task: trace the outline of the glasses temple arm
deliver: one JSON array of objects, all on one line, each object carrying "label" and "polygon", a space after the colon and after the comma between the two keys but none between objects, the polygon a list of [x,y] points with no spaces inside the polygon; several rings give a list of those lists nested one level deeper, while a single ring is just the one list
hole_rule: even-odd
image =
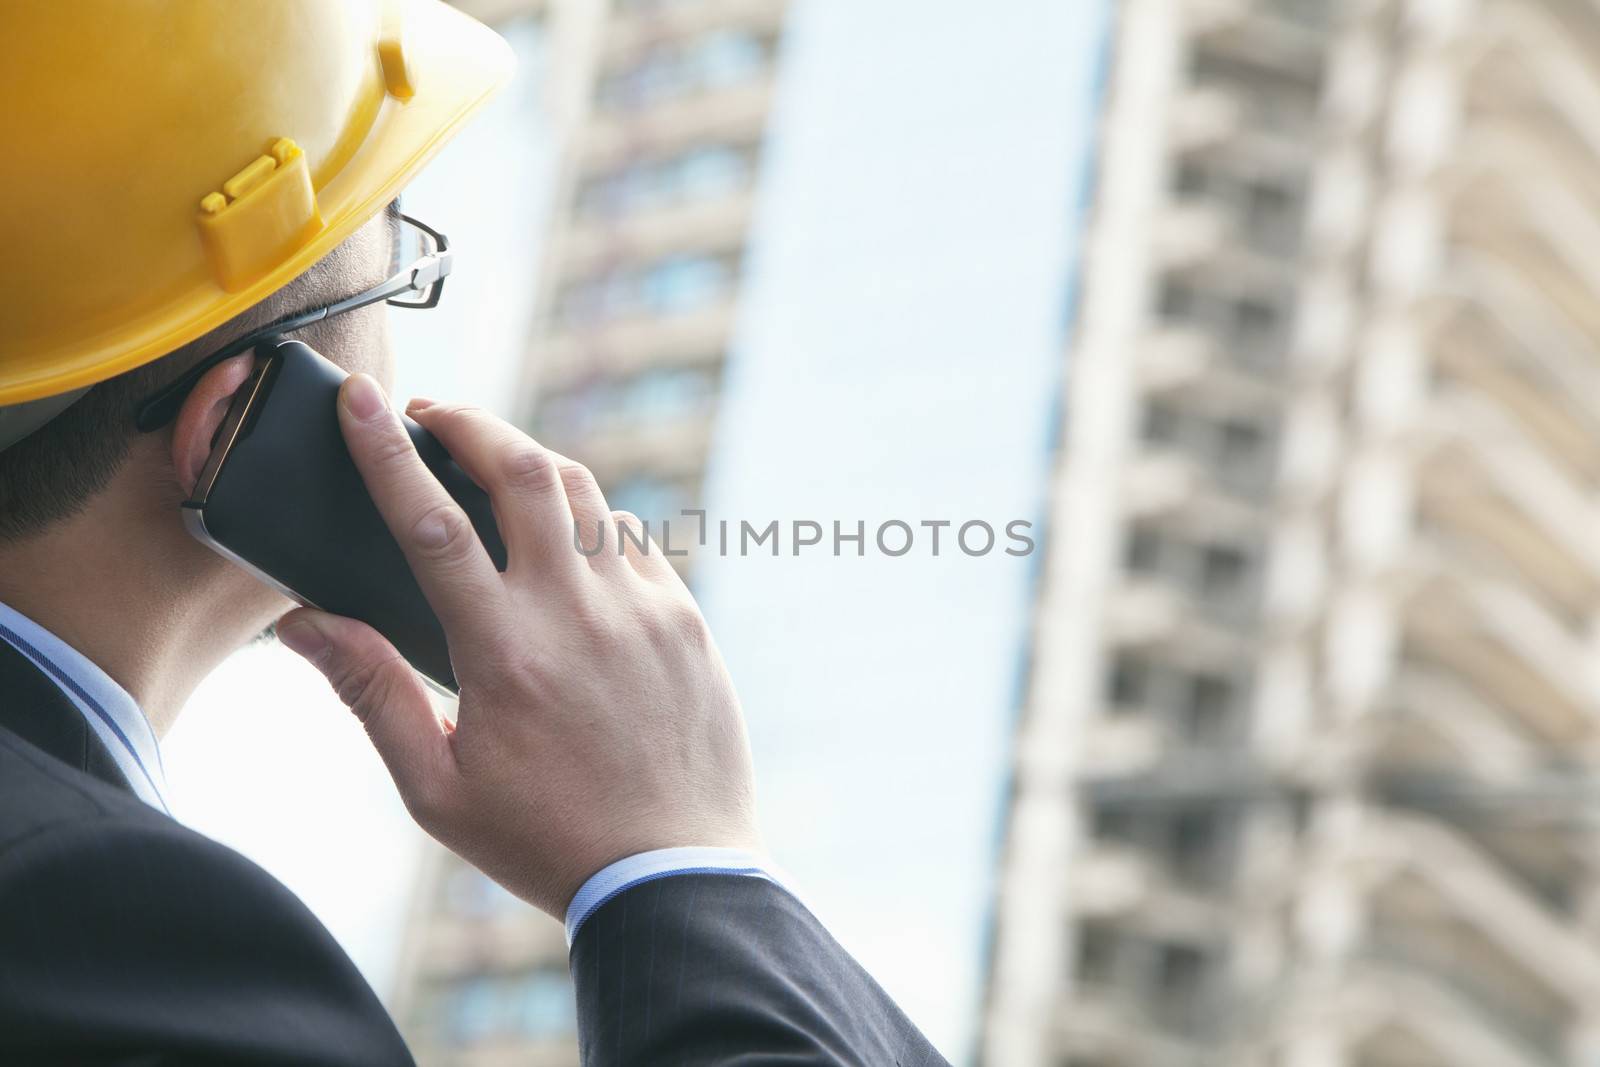
[{"label": "glasses temple arm", "polygon": [[139,432],[149,432],[164,426],[175,417],[182,402],[202,376],[216,366],[253,348],[262,341],[275,335],[294,331],[322,320],[329,315],[331,308],[320,308],[280,320],[246,334],[191,367],[144,403],[136,414],[135,423]]},{"label": "glasses temple arm", "polygon": [[408,291],[422,291],[443,281],[449,275],[453,259],[446,236],[410,216],[402,215],[402,219],[431,237],[437,247],[404,274],[357,295],[314,310],[280,320],[244,335],[192,367],[144,403],[134,418],[139,432],[149,432],[164,426],[174,418],[183,400],[202,376],[213,367],[250,349],[268,337],[297,330],[320,321],[382,301]]}]

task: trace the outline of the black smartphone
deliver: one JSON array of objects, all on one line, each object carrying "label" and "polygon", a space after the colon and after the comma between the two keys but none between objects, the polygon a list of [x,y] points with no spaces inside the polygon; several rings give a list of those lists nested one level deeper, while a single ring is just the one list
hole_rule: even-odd
[{"label": "black smartphone", "polygon": [[[274,338],[257,347],[254,370],[225,415],[191,499],[182,504],[186,526],[197,539],[302,604],[364,621],[383,634],[415,669],[448,692],[458,692],[444,632],[368,492],[345,445],[337,414],[337,393],[347,373],[302,342]],[[421,459],[466,513],[497,568],[505,570],[506,554],[488,497],[450,457],[442,445],[416,422],[401,416]]]}]

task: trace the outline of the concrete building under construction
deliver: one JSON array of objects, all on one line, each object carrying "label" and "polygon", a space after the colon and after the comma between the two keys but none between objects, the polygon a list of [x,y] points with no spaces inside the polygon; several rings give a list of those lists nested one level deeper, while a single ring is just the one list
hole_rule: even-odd
[{"label": "concrete building under construction", "polygon": [[1515,1067],[1592,1063],[1600,1053],[1600,886],[1588,783],[1600,770],[1600,238],[1600,8],[1575,0],[1123,0],[1110,44],[1097,170],[1073,339],[1026,705],[1019,723],[980,1053],[994,1067],[1150,1067],[1201,1063],[1285,1067]]},{"label": "concrete building under construction", "polygon": [[[559,138],[556,197],[542,242],[544,260],[517,419],[545,444],[590,466],[612,505],[658,523],[697,501],[734,316],[788,0],[476,0],[460,4],[487,21],[536,17],[545,23],[547,97]],[[515,899],[444,849],[428,849],[394,999],[395,1014],[424,1067],[554,1067],[579,1061],[562,925]],[[673,558],[687,572],[693,557]]]}]

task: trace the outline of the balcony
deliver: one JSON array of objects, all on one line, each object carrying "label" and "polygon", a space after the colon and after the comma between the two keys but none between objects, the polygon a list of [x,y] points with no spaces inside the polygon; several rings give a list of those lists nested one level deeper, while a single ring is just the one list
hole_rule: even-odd
[{"label": "balcony", "polygon": [[1363,846],[1372,884],[1367,888],[1376,929],[1394,931],[1389,940],[1410,940],[1413,946],[1432,930],[1435,942],[1476,956],[1481,971],[1502,985],[1502,999],[1549,1005],[1546,1014],[1594,1002],[1600,995],[1600,953],[1578,935],[1578,931],[1464,836],[1437,820],[1392,811],[1375,820]]},{"label": "balcony", "polygon": [[452,4],[479,21],[494,25],[522,16],[530,16],[541,19],[549,17],[550,0],[452,0]]},{"label": "balcony", "polygon": [[709,449],[712,421],[708,418],[688,418],[665,422],[658,421],[615,426],[570,440],[555,435],[545,441],[553,450],[580,457],[602,485],[612,485],[640,473],[669,478],[678,478],[697,474],[703,468]]},{"label": "balcony", "polygon": [[1116,644],[1144,644],[1160,650],[1182,649],[1178,656],[1215,663],[1231,663],[1255,653],[1254,636],[1239,628],[1195,610],[1194,598],[1167,582],[1143,579],[1127,581],[1109,604],[1106,619],[1106,641]]},{"label": "balcony", "polygon": [[1095,985],[1075,988],[1070,994],[1063,994],[1050,1015],[1050,1045],[1061,1063],[1070,1065],[1129,1064],[1150,1065],[1191,1063],[1195,1050],[1192,1040],[1167,1033],[1151,1024],[1148,1011],[1129,994],[1114,986]]},{"label": "balcony", "polygon": [[[1176,157],[1226,158],[1276,172],[1305,169],[1307,162],[1307,140],[1315,133],[1314,117],[1306,114],[1302,120],[1281,113],[1267,114],[1238,92],[1221,85],[1194,86],[1176,95],[1168,121],[1168,140]],[[1271,120],[1265,123],[1257,122],[1258,117]]]},{"label": "balcony", "polygon": [[1177,732],[1155,715],[1122,713],[1098,718],[1086,728],[1078,761],[1083,766],[1094,768],[1097,774],[1120,775],[1147,772],[1177,745]]},{"label": "balcony", "polygon": [[1187,0],[1184,11],[1193,37],[1211,52],[1269,66],[1278,74],[1314,83],[1321,68],[1337,1],[1325,3],[1317,0]]},{"label": "balcony", "polygon": [[494,920],[436,917],[430,919],[418,948],[419,956],[428,975],[445,976],[507,971],[535,963],[565,963],[566,950],[562,925],[529,908],[525,914],[511,915]]},{"label": "balcony", "polygon": [[1298,226],[1248,226],[1237,206],[1211,196],[1181,196],[1167,211],[1156,231],[1154,256],[1160,264],[1173,271],[1202,271],[1214,267],[1226,274],[1231,288],[1257,291],[1283,288],[1286,270],[1294,263],[1298,241]]},{"label": "balcony", "polygon": [[1567,1061],[1552,1052],[1553,1041],[1520,1015],[1500,1011],[1495,1003],[1485,1003],[1476,991],[1455,981],[1456,973],[1395,949],[1368,949],[1357,953],[1340,988],[1300,997],[1307,1011],[1322,1015],[1334,1010],[1350,1022],[1347,1031],[1357,1063],[1378,1065],[1471,1064],[1498,1067],[1561,1067]]},{"label": "balcony", "polygon": [[1281,349],[1272,345],[1270,352],[1253,353],[1239,351],[1224,343],[1218,330],[1192,321],[1170,323],[1151,332],[1142,346],[1138,374],[1145,393],[1170,394],[1179,402],[1187,401],[1208,409],[1276,413],[1286,402],[1286,389],[1280,376],[1260,373],[1264,364],[1281,365]]},{"label": "balcony", "polygon": [[1584,627],[1600,599],[1600,547],[1587,532],[1600,526],[1600,507],[1528,441],[1515,423],[1484,398],[1461,390],[1445,390],[1430,422],[1436,440],[1416,467],[1420,529],[1441,531],[1464,549],[1450,566],[1453,571],[1526,581],[1574,627]]},{"label": "balcony", "polygon": [[1386,809],[1433,821],[1471,846],[1511,884],[1556,921],[1567,925],[1580,918],[1594,861],[1585,841],[1598,798],[1591,768],[1564,765],[1554,756],[1525,770],[1514,780],[1477,773],[1463,766],[1400,766],[1393,760],[1370,769],[1364,783],[1367,794]]},{"label": "balcony", "polygon": [[1421,581],[1400,607],[1405,635],[1424,656],[1484,693],[1487,700],[1515,715],[1522,728],[1549,744],[1573,744],[1592,737],[1600,710],[1592,677],[1590,652],[1539,605],[1513,584],[1486,579],[1468,580],[1441,571],[1437,558],[1421,564],[1421,573],[1433,576]]},{"label": "balcony", "polygon": [[[1516,160],[1518,169],[1555,178],[1588,204],[1600,203],[1600,143],[1589,140],[1586,131],[1575,130],[1564,115],[1547,109],[1543,100],[1532,98],[1519,99],[1512,88],[1510,99],[1499,99],[1479,106],[1469,103],[1476,113],[1470,117],[1461,144],[1451,156],[1462,175],[1499,167],[1505,160]],[[1485,85],[1475,80],[1468,92],[1487,101],[1490,87],[1501,88],[1492,81]],[[1507,78],[1522,80],[1507,69]],[[1521,109],[1516,109],[1512,101],[1521,102]]]},{"label": "balcony", "polygon": [[585,127],[579,152],[584,170],[597,170],[628,156],[649,152],[663,153],[699,142],[716,141],[739,143],[760,140],[773,99],[773,77],[769,75],[745,85],[678,98],[644,110],[630,112],[593,114]]},{"label": "balcony", "polygon": [[1600,485],[1600,345],[1532,280],[1502,260],[1475,252],[1456,255],[1443,288],[1444,298],[1458,304],[1437,329],[1430,351],[1440,376],[1468,386],[1487,397],[1515,419],[1526,436],[1589,487]]},{"label": "balcony", "polygon": [[1122,502],[1128,514],[1133,518],[1177,517],[1217,532],[1259,529],[1264,521],[1261,509],[1268,504],[1276,465],[1271,455],[1244,461],[1231,461],[1186,447],[1183,441],[1151,443],[1127,465]]},{"label": "balcony", "polygon": [[626,214],[612,218],[588,219],[580,218],[563,235],[556,283],[586,276],[619,264],[651,262],[676,253],[711,252],[744,247],[753,201],[749,190],[704,202]]},{"label": "balcony", "polygon": [[1395,866],[1367,888],[1369,919],[1357,960],[1378,961],[1430,991],[1464,1002],[1494,1038],[1532,1063],[1564,1063],[1564,1035],[1583,1005],[1592,1002],[1600,975],[1600,960],[1574,929],[1558,921],[1517,885],[1510,882],[1472,846],[1448,830],[1419,820],[1390,817],[1370,840]]},{"label": "balcony", "polygon": [[789,0],[699,0],[694,3],[650,3],[616,4],[607,24],[603,58],[609,65],[624,62],[643,48],[666,38],[695,36],[718,29],[733,27],[771,32],[781,31]]},{"label": "balcony", "polygon": [[1319,118],[1319,92],[1313,72],[1319,70],[1324,43],[1316,40],[1316,56],[1298,70],[1287,70],[1274,65],[1292,57],[1295,51],[1266,50],[1242,43],[1238,28],[1261,23],[1222,20],[1215,25],[1216,40],[1223,48],[1211,48],[1210,38],[1203,36],[1194,54],[1190,86],[1178,97],[1169,120],[1169,140],[1178,154],[1205,152],[1237,156],[1274,170],[1305,169],[1307,147],[1315,142]]},{"label": "balcony", "polygon": [[[1060,1009],[1057,1042],[1068,1047],[1117,1048],[1130,1057],[1126,1063],[1192,1063],[1193,1042],[1210,1043],[1224,1038],[1239,1022],[1220,955],[1209,946],[1215,935],[1170,940],[1145,929],[1092,920],[1079,926],[1080,953],[1077,978]],[[1082,949],[1098,942],[1087,960]],[[1188,1044],[1186,1053],[1177,1042]]]},{"label": "balcony", "polygon": [[558,329],[538,339],[531,358],[538,368],[540,388],[564,387],[596,374],[626,376],[655,365],[713,364],[722,360],[732,329],[736,301],[731,297],[712,306],[670,316],[638,316],[592,325]]},{"label": "balcony", "polygon": [[[1362,763],[1400,773],[1421,768],[1454,771],[1485,782],[1511,785],[1537,770],[1548,754],[1507,710],[1484,701],[1483,694],[1464,684],[1460,678],[1429,663],[1407,658],[1395,673],[1393,683],[1380,699],[1379,712],[1365,723],[1371,733],[1362,744]],[[1434,743],[1419,751],[1420,746],[1397,743],[1392,734],[1396,731],[1427,731]]]},{"label": "balcony", "polygon": [[1162,264],[1172,268],[1193,267],[1236,251],[1232,246],[1232,222],[1221,205],[1200,199],[1188,199],[1169,207],[1155,229],[1154,258]]},{"label": "balcony", "polygon": [[1270,278],[1202,269],[1203,258],[1176,266],[1160,279],[1152,311],[1160,324],[1151,335],[1149,358],[1157,383],[1164,374],[1181,383],[1187,370],[1214,369],[1236,382],[1239,377],[1254,380],[1262,409],[1282,407],[1282,401],[1275,393],[1270,400],[1259,391],[1278,386],[1287,376],[1295,319],[1295,290],[1281,269]]},{"label": "balcony", "polygon": [[1216,758],[1235,759],[1248,741],[1243,712],[1236,715],[1237,722],[1230,725],[1219,724],[1214,733],[1197,735],[1189,716],[1182,709],[1165,707],[1119,708],[1108,714],[1095,717],[1086,723],[1077,762],[1081,767],[1092,768],[1095,777],[1130,777],[1150,775],[1162,768],[1185,762],[1205,763]]},{"label": "balcony", "polygon": [[1453,256],[1504,266],[1504,272],[1538,295],[1540,302],[1554,310],[1554,320],[1573,330],[1586,346],[1600,345],[1600,311],[1592,297],[1600,282],[1600,213],[1550,170],[1529,169],[1528,161],[1480,157],[1473,166],[1460,165],[1446,223]]},{"label": "balcony", "polygon": [[[1561,15],[1547,7],[1534,5],[1500,9],[1491,43],[1473,65],[1463,89],[1470,130],[1512,131],[1537,140],[1575,164],[1570,172],[1581,181],[1594,182],[1593,160],[1600,155],[1600,124],[1595,117],[1600,102],[1600,81],[1591,49],[1597,42],[1593,18],[1587,20],[1590,39],[1586,40],[1561,23]],[[1576,15],[1576,9],[1562,14]]]}]

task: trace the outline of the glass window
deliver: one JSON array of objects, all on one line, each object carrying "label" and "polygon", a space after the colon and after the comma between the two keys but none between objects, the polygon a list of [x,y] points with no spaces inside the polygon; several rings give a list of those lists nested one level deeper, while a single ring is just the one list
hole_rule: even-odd
[{"label": "glass window", "polygon": [[613,216],[679,204],[704,201],[730,195],[748,185],[754,171],[755,152],[753,147],[721,144],[705,144],[669,157],[632,161],[620,169],[592,177],[583,186],[578,195],[578,211],[589,216]]},{"label": "glass window", "polygon": [[1295,193],[1280,183],[1269,181],[1247,183],[1244,189],[1243,224],[1249,240],[1258,248],[1270,254],[1291,255],[1297,247],[1300,227],[1299,207]]},{"label": "glass window", "polygon": [[1141,527],[1134,530],[1128,540],[1126,552],[1126,565],[1129,570],[1135,572],[1150,572],[1157,569],[1160,552],[1160,543],[1158,535],[1148,528]]},{"label": "glass window", "polygon": [[626,385],[622,392],[618,414],[628,418],[666,420],[705,414],[709,411],[715,396],[715,377],[710,373],[699,368],[685,369],[662,368],[641,374]]},{"label": "glass window", "polygon": [[724,296],[731,290],[735,279],[735,259],[721,255],[694,254],[672,256],[641,267],[621,268],[568,284],[558,303],[562,320],[573,326],[591,325],[632,315],[649,314],[672,314],[695,310]]},{"label": "glass window", "polygon": [[1206,883],[1213,879],[1218,870],[1221,832],[1218,815],[1214,811],[1198,809],[1180,812],[1172,819],[1169,849],[1169,862],[1174,875],[1180,880],[1193,883]]},{"label": "glass window", "polygon": [[1231,93],[1246,110],[1250,121],[1265,130],[1302,134],[1315,115],[1318,99],[1316,84],[1319,73],[1316,69],[1277,69],[1257,58],[1242,58],[1238,55],[1222,55],[1213,51],[1199,50],[1193,54],[1192,75],[1195,86]]},{"label": "glass window", "polygon": [[1091,818],[1091,834],[1095,839],[1105,841],[1130,841],[1134,836],[1136,821],[1131,811],[1124,807],[1104,803],[1093,806]]},{"label": "glass window", "polygon": [[1235,327],[1241,340],[1257,341],[1271,337],[1279,320],[1276,307],[1264,301],[1253,299],[1246,299],[1238,302],[1235,307]]},{"label": "glass window", "polygon": [[1329,0],[1269,0],[1269,7],[1285,17],[1313,28],[1325,28],[1331,24]]},{"label": "glass window", "polygon": [[653,266],[643,275],[641,288],[644,302],[650,310],[663,313],[676,313],[694,309],[709,303],[728,289],[731,282],[731,272],[728,264],[723,258],[698,255],[671,256]]},{"label": "glass window", "polygon": [[1170,944],[1160,948],[1157,981],[1161,994],[1176,1000],[1187,1000],[1197,995],[1201,989],[1207,964],[1206,955],[1200,950],[1188,945]]},{"label": "glass window", "polygon": [[465,1046],[509,1038],[544,1040],[567,1037],[576,1031],[574,998],[567,972],[542,968],[504,974],[475,974],[436,985],[432,992],[431,1014],[437,1031],[451,1044]]},{"label": "glass window", "polygon": [[454,1043],[469,1044],[481,1041],[495,1034],[499,1029],[499,999],[496,984],[491,978],[473,975],[451,988],[444,998],[444,1016],[447,1032]]},{"label": "glass window", "polygon": [[1202,552],[1200,580],[1203,592],[1209,594],[1221,594],[1235,591],[1243,581],[1247,570],[1248,558],[1242,550],[1229,546],[1216,545],[1205,548]]},{"label": "glass window", "polygon": [[1248,464],[1258,457],[1265,440],[1265,433],[1258,424],[1236,420],[1226,420],[1221,427],[1220,453],[1219,458],[1223,465]]},{"label": "glass window", "polygon": [[1194,314],[1197,303],[1195,291],[1182,282],[1169,278],[1162,286],[1159,299],[1160,314],[1162,318],[1170,320],[1191,318]]},{"label": "glass window", "polygon": [[1143,704],[1148,696],[1151,672],[1147,663],[1138,657],[1122,654],[1115,659],[1109,684],[1109,694],[1113,707],[1129,708]]},{"label": "glass window", "polygon": [[674,519],[674,530],[682,524],[686,530],[694,528],[693,520],[680,519],[680,511],[688,505],[689,494],[686,487],[676,482],[646,475],[639,475],[627,479],[605,490],[607,501],[614,510],[627,511],[653,524],[652,536],[659,536],[659,522],[664,519]]},{"label": "glass window", "polygon": [[1099,922],[1085,922],[1079,929],[1075,970],[1077,979],[1084,984],[1092,985],[1108,983],[1114,977],[1117,948],[1117,935],[1115,930],[1106,924]]},{"label": "glass window", "polygon": [[766,65],[767,51],[764,42],[748,31],[732,29],[721,29],[706,35],[691,53],[690,64],[695,70],[702,85],[709,87],[720,87],[740,84],[757,77]]},{"label": "glass window", "polygon": [[718,375],[715,369],[696,366],[684,368],[656,368],[628,378],[592,381],[546,398],[540,406],[538,421],[540,432],[566,439],[593,432],[710,415],[717,396]]},{"label": "glass window", "polygon": [[1175,189],[1181,195],[1187,196],[1202,194],[1208,186],[1208,177],[1206,171],[1196,163],[1186,162],[1180,166],[1174,182]]},{"label": "glass window", "polygon": [[1186,705],[1187,733],[1191,740],[1202,741],[1216,739],[1224,734],[1234,701],[1234,687],[1230,680],[1219,675],[1197,674],[1191,677]]},{"label": "glass window", "polygon": [[1290,191],[1278,184],[1267,182],[1257,182],[1248,184],[1246,194],[1246,210],[1248,223],[1255,228],[1270,228],[1286,225],[1293,220],[1294,199]]},{"label": "glass window", "polygon": [[678,197],[684,200],[703,200],[726,195],[744,186],[749,180],[752,168],[750,153],[725,145],[712,145],[700,148],[686,154],[677,162],[675,175]]},{"label": "glass window", "polygon": [[504,888],[474,869],[463,865],[456,865],[442,881],[442,892],[446,909],[452,914],[472,918],[486,918],[510,912],[526,911],[528,906]]},{"label": "glass window", "polygon": [[767,68],[774,48],[774,39],[747,29],[721,28],[695,38],[667,41],[654,46],[625,66],[601,76],[595,88],[596,101],[602,110],[623,111],[636,110],[698,92],[727,88],[754,81]]},{"label": "glass window", "polygon": [[560,1037],[576,1031],[574,996],[567,973],[538,970],[526,974],[515,980],[510,991],[516,1022],[515,1029],[521,1036],[536,1038]]},{"label": "glass window", "polygon": [[1153,401],[1147,405],[1144,418],[1143,435],[1148,441],[1165,443],[1174,441],[1177,437],[1181,418],[1178,412],[1168,404]]}]

